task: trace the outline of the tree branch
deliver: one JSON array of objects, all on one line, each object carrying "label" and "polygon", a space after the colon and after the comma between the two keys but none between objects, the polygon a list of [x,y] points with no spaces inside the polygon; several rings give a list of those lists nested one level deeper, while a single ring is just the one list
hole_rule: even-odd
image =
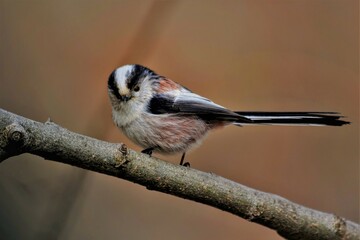
[{"label": "tree branch", "polygon": [[166,193],[212,206],[219,209],[232,213],[247,220],[258,223],[275,230],[282,236],[289,239],[360,239],[359,225],[343,218],[311,209],[291,202],[279,196],[255,190],[213,174],[207,173],[162,161],[134,151],[129,149],[123,144],[117,144],[105,142],[75,133],[61,127],[50,121],[43,123],[36,122],[31,120],[0,109],[0,163],[9,157],[25,153],[31,153],[50,160],[70,164],[82,168],[125,179],[144,186],[148,189]]}]

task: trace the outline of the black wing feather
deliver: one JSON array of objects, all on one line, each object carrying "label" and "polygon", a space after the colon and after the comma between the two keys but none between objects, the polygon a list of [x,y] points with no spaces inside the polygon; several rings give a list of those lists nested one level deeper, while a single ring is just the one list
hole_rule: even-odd
[{"label": "black wing feather", "polygon": [[180,110],[175,108],[174,105],[174,99],[172,96],[160,94],[156,94],[151,100],[148,106],[148,109],[150,113],[155,114],[165,114],[178,113],[181,111]]},{"label": "black wing feather", "polygon": [[199,100],[185,99],[176,99],[176,97],[170,95],[160,94],[156,94],[151,100],[148,107],[149,112],[153,114],[175,114],[173,113],[184,115],[196,116],[208,122],[217,121],[237,121],[250,122],[252,121],[230,110],[221,107],[204,98],[199,98]]}]

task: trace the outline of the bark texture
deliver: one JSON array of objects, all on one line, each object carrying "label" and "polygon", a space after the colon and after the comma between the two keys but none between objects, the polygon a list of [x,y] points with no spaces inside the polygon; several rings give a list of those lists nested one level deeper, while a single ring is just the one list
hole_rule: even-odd
[{"label": "bark texture", "polygon": [[37,122],[0,109],[0,162],[13,156],[25,153],[35,154],[45,159],[64,163],[124,179],[144,186],[148,189],[162,192],[202,203],[234,214],[250,221],[258,223],[275,230],[282,236],[288,239],[360,239],[359,225],[336,215],[318,211],[296,204],[276,195],[255,190],[211,173],[207,173],[194,169],[172,164],[134,151],[121,144],[109,143],[75,133],[63,128],[49,120],[44,123]]}]

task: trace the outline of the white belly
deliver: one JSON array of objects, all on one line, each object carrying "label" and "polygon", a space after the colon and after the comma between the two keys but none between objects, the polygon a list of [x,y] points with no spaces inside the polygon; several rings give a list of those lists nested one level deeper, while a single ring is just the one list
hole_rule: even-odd
[{"label": "white belly", "polygon": [[158,115],[143,113],[141,116],[130,122],[119,127],[127,137],[137,144],[145,148],[153,147],[155,151],[168,154],[185,152],[200,143],[209,129],[205,122],[194,117],[186,117],[182,116],[180,117],[169,115]]}]

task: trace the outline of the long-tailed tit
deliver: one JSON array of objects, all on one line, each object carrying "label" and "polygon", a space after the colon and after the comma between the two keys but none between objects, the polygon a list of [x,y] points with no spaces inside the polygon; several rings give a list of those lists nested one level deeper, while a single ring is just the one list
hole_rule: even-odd
[{"label": "long-tailed tit", "polygon": [[200,144],[209,130],[228,125],[240,126],[247,124],[312,125],[320,125],[339,126],[350,123],[339,119],[341,118],[336,113],[324,112],[268,112],[232,111],[217,104],[208,99],[194,93],[179,84],[140,65],[125,65],[114,70],[108,78],[108,92],[112,107],[112,115],[115,123],[129,139],[144,148],[142,152],[151,155],[153,151],[166,154],[182,153],[181,166],[188,150]]}]

